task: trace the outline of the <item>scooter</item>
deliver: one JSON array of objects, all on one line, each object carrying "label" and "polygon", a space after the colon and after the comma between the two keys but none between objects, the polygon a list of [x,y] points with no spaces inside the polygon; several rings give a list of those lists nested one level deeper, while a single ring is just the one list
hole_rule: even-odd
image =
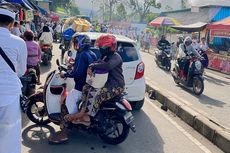
[{"label": "scooter", "polygon": [[22,95],[20,96],[20,100],[21,108],[24,113],[26,112],[28,101],[29,103],[29,98],[27,97],[29,97],[34,94],[35,94],[36,90],[36,86],[37,80],[36,71],[34,69],[30,68],[28,70],[27,68],[26,74],[21,77],[20,78],[23,87],[22,88]]},{"label": "scooter", "polygon": [[[96,134],[105,142],[109,144],[118,144],[123,142],[128,136],[130,129],[135,133],[135,125],[133,124],[134,118],[131,112],[132,108],[130,104],[121,95],[112,99],[107,102],[103,102],[100,109],[94,118],[91,118],[91,126],[86,126],[82,124],[76,124],[67,122],[68,127],[73,127],[79,130],[82,130],[88,133],[92,133]],[[74,83],[72,79],[64,79],[60,77],[60,71],[69,71],[65,67],[60,65],[57,59],[57,63],[59,71],[54,70],[48,74],[45,84],[43,92],[40,92],[30,97],[30,101],[28,105],[27,111],[27,115],[30,120],[35,123],[39,125],[45,125],[51,122],[58,124],[62,121],[61,108],[60,102],[65,102],[67,92],[74,88],[73,87]],[[81,106],[81,104],[78,105]]]},{"label": "scooter", "polygon": [[171,58],[172,60],[171,51],[171,47],[169,46],[164,46],[160,48],[159,49],[159,50],[155,52],[155,61],[158,66],[161,67],[165,68],[168,71],[172,70],[171,69]]},{"label": "scooter", "polygon": [[48,65],[52,59],[52,55],[53,57],[52,52],[52,46],[50,45],[44,45],[41,47],[42,53],[42,60],[44,64],[44,65]]},{"label": "scooter", "polygon": [[209,64],[209,61],[207,53],[203,50],[200,49],[198,52],[203,58],[203,60],[201,60],[201,62],[204,68],[207,68]]},{"label": "scooter", "polygon": [[204,87],[204,82],[203,71],[204,73],[203,67],[201,61],[203,59],[200,59],[192,55],[186,57],[188,58],[186,60],[190,61],[189,62],[188,75],[185,74],[183,69],[179,67],[178,60],[176,61],[174,67],[172,71],[172,76],[176,84],[181,84],[184,86],[190,88],[191,86],[195,95],[200,95],[203,93]]}]

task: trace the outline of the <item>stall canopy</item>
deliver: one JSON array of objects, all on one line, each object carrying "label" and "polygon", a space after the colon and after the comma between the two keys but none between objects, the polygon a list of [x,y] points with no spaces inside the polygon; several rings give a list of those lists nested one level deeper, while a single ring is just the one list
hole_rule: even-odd
[{"label": "stall canopy", "polygon": [[196,23],[187,25],[175,26],[171,27],[177,30],[184,31],[189,33],[194,32],[198,32],[202,31],[206,28],[207,24],[207,23],[202,22],[198,22]]},{"label": "stall canopy", "polygon": [[208,25],[208,28],[211,29],[230,29],[230,16],[224,19],[213,23]]},{"label": "stall canopy", "polygon": [[33,7],[34,6],[30,6],[32,5],[26,0],[5,0],[5,1],[13,3],[17,3],[21,5],[27,9],[30,10],[34,10]]},{"label": "stall canopy", "polygon": [[39,6],[38,5],[39,11],[42,13],[40,14],[47,15],[48,14],[46,10]]},{"label": "stall canopy", "polygon": [[224,19],[213,23],[208,25],[208,29],[210,29],[210,32],[211,36],[215,37],[224,38],[230,38],[230,17],[228,17]]}]

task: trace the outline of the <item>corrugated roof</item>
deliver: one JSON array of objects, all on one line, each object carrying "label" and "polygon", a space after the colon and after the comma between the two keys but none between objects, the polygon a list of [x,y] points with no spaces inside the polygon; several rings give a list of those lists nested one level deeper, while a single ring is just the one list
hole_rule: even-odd
[{"label": "corrugated roof", "polygon": [[[191,8],[185,8],[187,9],[183,9],[170,11],[161,12],[161,14],[173,13],[182,12],[191,11]],[[197,6],[200,8],[209,8],[222,7],[230,8],[230,4],[229,6],[219,5],[205,5],[203,6]]]}]

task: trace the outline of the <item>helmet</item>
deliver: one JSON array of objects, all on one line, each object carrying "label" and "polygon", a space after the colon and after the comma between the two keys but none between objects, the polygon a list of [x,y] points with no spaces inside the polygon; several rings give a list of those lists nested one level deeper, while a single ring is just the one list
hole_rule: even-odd
[{"label": "helmet", "polygon": [[192,41],[191,36],[190,38],[189,36],[185,38],[184,43],[187,47],[188,46],[192,44]]},{"label": "helmet", "polygon": [[91,43],[91,41],[89,37],[87,35],[83,34],[77,34],[73,39],[74,44],[77,45],[77,49],[83,49],[87,47],[90,47]]},{"label": "helmet", "polygon": [[116,37],[112,35],[106,34],[107,35],[103,35],[99,37],[96,41],[96,46],[98,46],[100,48],[108,48],[110,52],[114,52],[116,51],[117,43]]}]

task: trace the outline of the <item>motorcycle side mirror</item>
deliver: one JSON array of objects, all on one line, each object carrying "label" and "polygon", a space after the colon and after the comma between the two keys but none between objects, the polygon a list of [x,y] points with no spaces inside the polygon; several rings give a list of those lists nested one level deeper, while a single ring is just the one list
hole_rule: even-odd
[{"label": "motorcycle side mirror", "polygon": [[59,67],[60,65],[60,63],[58,59],[57,58],[56,63]]},{"label": "motorcycle side mirror", "polygon": [[64,45],[62,43],[60,46],[59,44],[59,49],[64,49]]},{"label": "motorcycle side mirror", "polygon": [[69,50],[67,54],[69,57],[72,57],[72,51]]}]

